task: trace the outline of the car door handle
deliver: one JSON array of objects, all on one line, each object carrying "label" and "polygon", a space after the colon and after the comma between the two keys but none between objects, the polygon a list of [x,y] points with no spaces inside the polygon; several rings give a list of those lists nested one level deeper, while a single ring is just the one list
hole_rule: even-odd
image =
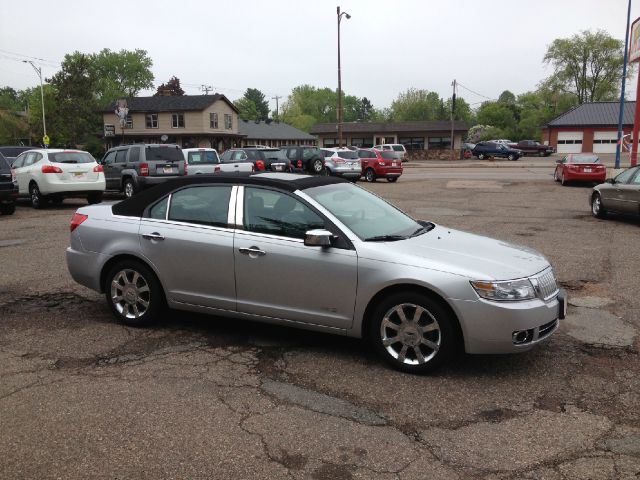
[{"label": "car door handle", "polygon": [[260,256],[266,255],[265,251],[259,249],[258,247],[253,246],[249,248],[239,248],[239,252],[244,254]]},{"label": "car door handle", "polygon": [[166,238],[157,232],[152,232],[154,233],[147,234],[143,234],[142,237],[149,240],[163,240]]}]

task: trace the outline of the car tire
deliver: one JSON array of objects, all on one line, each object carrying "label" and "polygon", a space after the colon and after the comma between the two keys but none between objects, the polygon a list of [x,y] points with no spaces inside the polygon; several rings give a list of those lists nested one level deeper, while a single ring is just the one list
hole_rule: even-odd
[{"label": "car tire", "polygon": [[13,203],[4,204],[0,204],[0,215],[10,215],[14,214],[16,207],[15,202],[11,202]]},{"label": "car tire", "polygon": [[543,157],[548,156],[544,153],[546,152],[540,151],[538,154],[539,157]]},{"label": "car tire", "polygon": [[134,327],[141,327],[150,325],[158,321],[166,304],[160,283],[153,271],[141,262],[133,260],[125,260],[115,264],[108,272],[105,283],[105,297],[110,308],[118,320],[123,324]]},{"label": "car tire", "polygon": [[387,181],[391,183],[393,183],[397,181],[399,177],[387,177]]},{"label": "car tire", "polygon": [[47,202],[46,198],[40,191],[37,183],[33,182],[29,185],[29,191],[31,203],[32,207],[36,209],[41,209],[45,207]]},{"label": "car tire", "polygon": [[518,159],[518,157],[517,157],[513,154],[509,154],[507,157],[508,160],[510,161],[514,161]]},{"label": "car tire", "polygon": [[102,202],[103,198],[103,192],[93,192],[88,194],[87,198],[88,204],[97,204]]},{"label": "car tire", "polygon": [[126,178],[123,184],[123,191],[125,198],[130,198],[137,193],[137,190],[133,181],[131,178]]},{"label": "car tire", "polygon": [[560,181],[561,185],[566,186],[568,185],[568,180],[565,179],[565,177],[564,170],[561,174]]},{"label": "car tire", "polygon": [[324,166],[323,161],[320,159],[315,159],[310,165],[310,173],[316,175],[322,175]]},{"label": "car tire", "polygon": [[441,303],[432,297],[418,292],[400,292],[390,295],[378,304],[373,313],[373,321],[368,333],[373,348],[388,364],[401,371],[418,374],[427,373],[439,367],[455,354],[458,343],[458,336],[454,318]]},{"label": "car tire", "polygon": [[62,204],[64,200],[64,197],[55,195],[51,197],[51,201],[53,204],[54,205],[58,206]]},{"label": "car tire", "polygon": [[479,160],[483,160],[485,157],[485,155],[481,153],[480,154],[479,153],[477,157]]},{"label": "car tire", "polygon": [[365,172],[365,180],[368,182],[372,183],[376,181],[376,177],[375,172],[372,168],[367,168]]},{"label": "car tire", "polygon": [[354,177],[348,179],[353,183],[357,183],[359,179],[360,178]]},{"label": "car tire", "polygon": [[603,219],[608,215],[603,205],[601,197],[599,193],[593,193],[591,201],[591,205],[592,215],[597,218]]},{"label": "car tire", "polygon": [[554,172],[553,177],[555,182],[560,182],[560,177],[558,175],[557,169],[555,169]]}]

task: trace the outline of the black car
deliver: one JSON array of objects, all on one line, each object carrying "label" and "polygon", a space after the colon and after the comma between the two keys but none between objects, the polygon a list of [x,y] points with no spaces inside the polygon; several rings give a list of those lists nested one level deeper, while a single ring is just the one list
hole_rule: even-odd
[{"label": "black car", "polygon": [[324,156],[319,148],[315,146],[283,146],[281,149],[290,161],[293,169],[298,172],[307,172],[311,174],[322,174],[324,170]]},{"label": "black car", "polygon": [[26,151],[34,149],[39,147],[27,146],[0,146],[0,154],[4,155],[5,158],[8,162],[10,166],[17,156]]},{"label": "black car", "polygon": [[518,159],[523,156],[523,152],[520,150],[510,148],[502,144],[494,142],[488,142],[480,142],[476,144],[472,151],[473,156],[474,156],[481,160],[486,158],[495,157],[506,158],[513,161]]},{"label": "black car", "polygon": [[169,179],[185,175],[185,161],[181,148],[174,144],[134,144],[115,147],[107,151],[100,163],[103,165],[107,190],[123,191],[127,199],[143,189],[165,182]]},{"label": "black car", "polygon": [[267,171],[288,172],[292,171],[291,162],[279,148],[261,148],[245,147],[243,148],[233,148],[226,151],[221,155],[220,159],[222,163],[231,163],[239,161],[253,161],[256,172],[263,171]]},{"label": "black car", "polygon": [[18,195],[18,189],[17,184],[14,180],[11,170],[11,166],[2,153],[0,153],[0,215],[12,215],[15,211],[15,201]]}]

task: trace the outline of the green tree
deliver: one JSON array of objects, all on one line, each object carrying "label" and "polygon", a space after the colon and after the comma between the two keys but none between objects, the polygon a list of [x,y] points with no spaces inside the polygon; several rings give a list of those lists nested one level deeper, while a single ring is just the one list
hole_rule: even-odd
[{"label": "green tree", "polygon": [[448,114],[445,110],[444,102],[436,92],[430,92],[426,90],[411,88],[404,92],[400,93],[396,99],[392,102],[391,107],[393,121],[412,121],[443,120],[448,118]]},{"label": "green tree", "polygon": [[162,84],[157,88],[157,92],[153,96],[181,96],[185,95],[185,91],[181,88],[180,81],[176,76],[172,76],[170,80],[166,84]]},{"label": "green tree", "polygon": [[498,102],[508,104],[512,104],[516,103],[516,97],[513,93],[508,90],[506,90],[502,92],[498,98]]},{"label": "green tree", "polygon": [[[624,52],[624,42],[614,38],[602,30],[595,31],[584,31],[569,38],[562,38],[554,40],[548,48],[544,58],[544,63],[552,65],[554,69],[551,80],[564,92],[569,92],[576,96],[579,104],[596,101],[609,100],[615,100],[618,94],[621,81]],[[632,74],[631,67],[628,74]]]},{"label": "green tree", "polygon": [[281,112],[281,118],[284,122],[292,125],[304,131],[309,131],[312,126],[316,123],[323,123],[336,122],[337,118],[336,114],[337,108],[337,94],[334,90],[327,88],[317,88],[306,84],[295,87],[282,105]]},{"label": "green tree", "polygon": [[366,96],[361,99],[360,108],[359,119],[364,122],[370,121],[375,109],[374,108],[371,102]]},{"label": "green tree", "polygon": [[[473,123],[474,115],[470,105],[461,97],[456,97],[456,102],[454,114],[454,120],[463,121],[467,123]],[[444,102],[444,108],[447,113],[451,111],[451,97]]]},{"label": "green tree", "polygon": [[497,128],[501,131],[501,136],[512,138],[516,136],[516,131],[517,121],[513,110],[509,105],[499,102],[486,102],[481,105],[476,114],[478,124],[486,125]]},{"label": "green tree", "polygon": [[29,126],[25,118],[17,115],[15,111],[0,109],[0,144],[16,145],[21,140],[29,137]]},{"label": "green tree", "polygon": [[255,120],[267,120],[269,117],[269,103],[264,94],[260,90],[253,88],[247,88],[242,98],[247,102],[252,102],[256,109],[258,113],[258,118]]},{"label": "green tree", "polygon": [[99,79],[97,87],[97,92],[99,103],[104,106],[120,98],[136,96],[141,90],[153,88],[154,75],[151,70],[153,63],[149,57],[146,50],[138,49],[131,51],[122,49],[118,53],[105,48],[98,53],[90,56],[91,60]]},{"label": "green tree", "polygon": [[258,110],[254,101],[245,97],[243,97],[233,102],[234,104],[239,111],[240,118],[247,120],[261,120],[261,114]]},{"label": "green tree", "polygon": [[10,87],[4,87],[0,89],[0,110],[19,111],[24,109],[24,105],[21,105],[19,94],[16,90]]},{"label": "green tree", "polygon": [[100,117],[97,111],[98,104],[96,95],[99,79],[92,62],[91,56],[77,52],[65,55],[60,70],[48,81],[55,89],[55,112],[50,112],[61,117],[57,128],[64,128],[68,141],[75,145],[86,140],[89,135],[93,135],[100,131]]}]

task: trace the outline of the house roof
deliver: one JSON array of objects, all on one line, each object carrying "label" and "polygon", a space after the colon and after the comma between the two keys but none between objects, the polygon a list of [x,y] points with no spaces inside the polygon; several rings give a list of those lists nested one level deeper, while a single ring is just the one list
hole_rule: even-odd
[{"label": "house roof", "polygon": [[[349,122],[343,123],[343,133],[366,133],[370,134],[381,133],[410,132],[420,132],[424,131],[431,132],[443,132],[450,131],[452,124],[448,121],[415,121],[411,122],[397,122],[381,123],[359,122]],[[312,127],[310,133],[315,134],[322,134],[337,133],[337,123],[319,123]],[[469,128],[465,122],[459,121],[454,121],[454,131],[459,132],[461,131],[466,132]]]},{"label": "house roof", "polygon": [[[126,98],[128,107],[130,112],[165,112],[188,111],[202,111],[217,101],[221,100],[227,103],[234,111],[238,112],[237,108],[228,98],[221,94],[217,94],[210,95],[194,95],[172,96],[131,97]],[[104,112],[113,112],[116,108],[116,102],[113,102],[102,110]]]},{"label": "house roof", "polygon": [[238,132],[243,135],[246,135],[246,139],[251,140],[316,140],[316,137],[287,124],[273,121],[266,122],[262,121],[257,122],[252,120],[240,120],[238,123]]},{"label": "house roof", "polygon": [[[619,102],[593,102],[579,105],[564,113],[550,121],[546,126],[551,127],[598,126],[603,126],[614,127],[618,125],[619,113]],[[630,126],[634,124],[635,101],[629,101],[624,103],[623,125]]]}]

